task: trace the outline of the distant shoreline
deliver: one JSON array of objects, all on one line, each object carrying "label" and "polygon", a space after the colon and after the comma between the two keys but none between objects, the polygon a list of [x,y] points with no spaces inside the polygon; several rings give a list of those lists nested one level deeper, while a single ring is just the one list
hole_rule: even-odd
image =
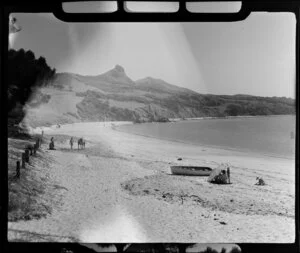
[{"label": "distant shoreline", "polygon": [[297,116],[294,114],[284,114],[280,115],[247,115],[229,116],[219,117],[215,117],[207,116],[203,117],[187,118],[169,118],[170,122],[174,122],[190,120],[199,120],[206,119],[204,120],[211,119],[227,119],[244,118],[249,118],[266,117],[270,117],[287,116]]},{"label": "distant shoreline", "polygon": [[[152,139],[163,140],[170,142],[185,144],[194,146],[210,148],[221,150],[233,151],[236,152],[262,156],[269,157],[284,159],[291,160],[295,160],[295,154],[280,154],[275,152],[261,151],[254,151],[248,148],[235,147],[220,145],[207,144],[200,142],[199,143],[186,140],[169,138],[167,137],[155,136],[150,134],[144,133],[126,131],[118,126],[116,127],[112,127],[113,130],[124,133],[133,135],[140,136]],[[220,119],[216,117],[204,117],[202,118],[188,118],[184,120],[179,119],[165,123],[171,123],[194,122],[202,120]],[[251,116],[247,117],[241,116],[234,116],[226,118],[228,119],[234,119],[257,118],[270,117],[281,116],[279,117],[286,116],[294,116],[292,115],[270,115],[264,116],[266,115],[260,116]],[[162,122],[144,122],[143,124],[151,124],[160,123]],[[126,125],[136,125],[134,124],[123,124]]]},{"label": "distant shoreline", "polygon": [[212,145],[200,143],[194,143],[186,141],[165,138],[161,138],[149,135],[137,133],[132,133],[124,131],[117,127],[117,128],[113,127],[112,129],[115,131],[127,134],[132,135],[143,137],[151,139],[160,140],[162,141],[180,144],[184,144],[186,145],[193,146],[201,148],[208,148],[217,150],[232,151],[237,153],[250,154],[253,156],[257,156],[261,157],[261,156],[265,157],[281,159],[290,160],[294,160],[294,156],[286,156],[273,153],[259,152],[258,152],[243,148],[245,149],[241,150],[240,148],[236,148],[224,146]]},{"label": "distant shoreline", "polygon": [[[66,125],[71,125],[75,123],[100,123],[109,126],[113,128],[120,125],[136,124],[155,123],[168,123],[179,122],[188,121],[201,120],[222,119],[231,119],[248,118],[269,117],[293,116],[295,117],[297,116],[293,114],[284,114],[280,115],[253,115],[255,116],[247,115],[230,116],[220,117],[213,117],[209,116],[205,117],[185,118],[168,118],[169,122],[152,121],[136,123],[132,121],[98,121],[80,122],[76,122],[65,124],[60,124],[61,126]],[[53,124],[51,125],[45,126],[47,125],[41,126],[43,125],[35,127],[27,126],[29,129],[29,131],[32,135],[33,131],[35,134],[37,130],[40,132],[44,129],[50,129],[57,128],[55,127],[59,124]]]}]

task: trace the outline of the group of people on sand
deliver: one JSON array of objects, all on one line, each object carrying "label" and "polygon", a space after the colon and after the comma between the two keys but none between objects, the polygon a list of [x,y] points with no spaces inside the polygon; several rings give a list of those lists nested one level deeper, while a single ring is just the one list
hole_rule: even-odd
[{"label": "group of people on sand", "polygon": [[[85,140],[83,138],[79,138],[77,141],[78,147],[78,149],[84,149],[85,147]],[[72,136],[69,142],[71,149],[73,149],[74,140]]]},{"label": "group of people on sand", "polygon": [[[85,147],[85,140],[83,138],[79,138],[77,141],[78,146],[78,150],[80,149],[84,149]],[[49,145],[49,149],[51,150],[55,150],[54,139],[54,137],[51,137],[50,143]],[[73,137],[72,136],[69,142],[71,149],[73,149],[74,141]]]}]

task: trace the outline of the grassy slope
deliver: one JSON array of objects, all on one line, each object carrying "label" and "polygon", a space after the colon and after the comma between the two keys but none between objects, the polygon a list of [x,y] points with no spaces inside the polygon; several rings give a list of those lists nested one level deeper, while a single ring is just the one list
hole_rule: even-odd
[{"label": "grassy slope", "polygon": [[30,163],[26,164],[26,168],[21,168],[20,178],[18,180],[15,176],[16,172],[16,162],[21,160],[21,155],[24,151],[25,145],[32,144],[35,142],[35,138],[28,137],[26,138],[20,139],[16,138],[8,138],[8,190],[9,194],[8,213],[8,221],[27,220],[44,217],[46,215],[51,212],[49,203],[52,199],[45,197],[45,190],[48,179],[48,175],[43,169],[51,163],[53,162],[49,156],[42,150],[38,150],[36,155],[30,156]]}]

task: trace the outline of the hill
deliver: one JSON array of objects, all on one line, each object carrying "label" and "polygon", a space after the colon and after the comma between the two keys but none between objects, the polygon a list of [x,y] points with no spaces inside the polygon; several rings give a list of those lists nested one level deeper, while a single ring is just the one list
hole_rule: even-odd
[{"label": "hill", "polygon": [[116,65],[113,69],[103,74],[95,76],[85,76],[68,73],[59,73],[55,75],[51,86],[41,88],[32,98],[26,106],[27,115],[26,120],[31,126],[44,125],[50,125],[58,123],[68,123],[82,121],[102,121],[107,120],[143,122],[154,121],[165,121],[169,118],[218,117],[245,115],[272,115],[295,114],[295,100],[283,97],[263,97],[240,94],[236,95],[223,95],[201,94],[191,90],[173,85],[168,83],[163,80],[150,77],[134,81],[128,77],[123,67]]}]

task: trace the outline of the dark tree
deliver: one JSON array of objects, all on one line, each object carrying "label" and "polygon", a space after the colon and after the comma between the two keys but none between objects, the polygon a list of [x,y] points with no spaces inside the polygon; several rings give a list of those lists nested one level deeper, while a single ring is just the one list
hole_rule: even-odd
[{"label": "dark tree", "polygon": [[24,49],[17,50],[10,49],[8,53],[8,61],[7,84],[8,88],[7,93],[8,101],[8,113],[19,103],[23,106],[28,100],[34,87],[38,87],[51,80],[55,74],[55,69],[51,69],[48,65],[44,57],[40,57],[37,61],[34,54],[31,50],[25,52]]},{"label": "dark tree", "polygon": [[226,253],[226,248],[222,248],[221,253]]},{"label": "dark tree", "polygon": [[8,126],[11,131],[17,123],[22,121],[24,116],[23,107],[28,101],[35,87],[40,87],[46,83],[50,83],[50,81],[54,76],[56,72],[55,69],[51,69],[47,64],[45,58],[41,57],[37,59],[32,51],[26,51],[23,49],[18,50],[10,49],[8,53],[8,62],[7,60],[8,69],[6,73],[7,93],[8,122]]},{"label": "dark tree", "polygon": [[206,247],[208,248],[204,251],[202,252],[205,253],[217,253],[219,252],[215,250],[210,247]]},{"label": "dark tree", "polygon": [[241,250],[237,247],[233,247],[230,252],[231,253],[241,253]]}]

